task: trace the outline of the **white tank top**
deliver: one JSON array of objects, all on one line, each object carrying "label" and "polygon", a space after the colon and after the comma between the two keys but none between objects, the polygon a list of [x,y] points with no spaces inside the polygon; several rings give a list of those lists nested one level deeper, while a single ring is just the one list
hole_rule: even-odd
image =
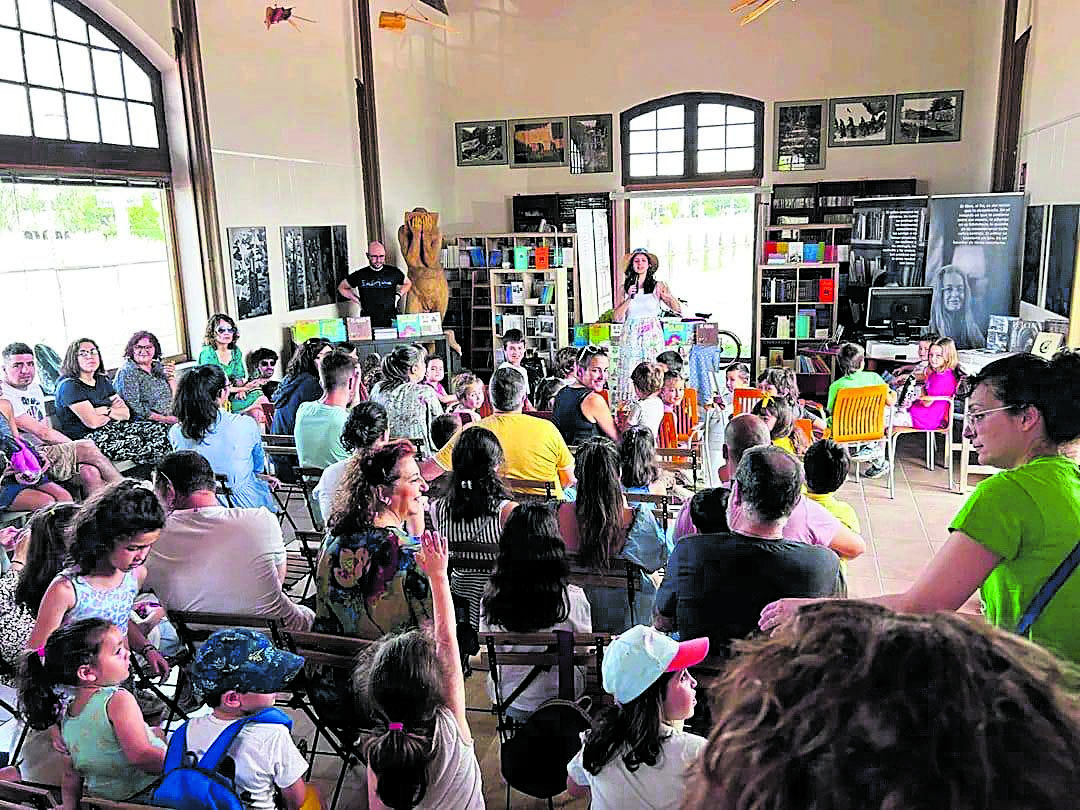
[{"label": "white tank top", "polygon": [[632,320],[652,318],[658,318],[661,311],[661,306],[659,298],[654,289],[653,293],[646,294],[640,292],[630,300],[630,304],[625,317],[626,320]]}]

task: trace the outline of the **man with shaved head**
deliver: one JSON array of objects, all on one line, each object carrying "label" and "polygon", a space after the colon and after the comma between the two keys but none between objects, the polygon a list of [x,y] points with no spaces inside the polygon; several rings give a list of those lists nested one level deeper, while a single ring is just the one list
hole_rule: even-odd
[{"label": "man with shaved head", "polygon": [[398,309],[398,296],[403,300],[411,287],[411,282],[399,268],[386,264],[386,250],[382,242],[374,241],[368,246],[367,255],[369,265],[350,273],[339,285],[338,290],[341,295],[359,305],[359,314],[369,316],[373,328],[391,326]]}]

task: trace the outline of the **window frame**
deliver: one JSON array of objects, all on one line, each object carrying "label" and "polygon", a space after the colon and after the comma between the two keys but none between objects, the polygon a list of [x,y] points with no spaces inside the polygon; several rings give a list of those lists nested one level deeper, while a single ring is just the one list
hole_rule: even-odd
[{"label": "window frame", "polygon": [[[76,0],[51,0],[67,9],[116,45],[120,53],[129,57],[149,77],[158,143],[157,148],[43,138],[33,135],[0,135],[0,165],[16,168],[27,168],[77,174],[94,173],[171,178],[171,167],[164,110],[164,99],[160,72],[136,47],[91,9]],[[25,70],[25,53],[23,53],[24,77],[22,82],[8,82],[29,89],[40,86],[30,82]],[[54,26],[54,34],[46,36],[57,42],[69,41],[56,34]],[[20,27],[12,29],[33,35],[39,34]],[[95,93],[85,94],[95,98],[113,98]],[[64,88],[43,88],[64,93]]]},{"label": "window frame", "polygon": [[[714,186],[729,181],[762,180],[764,172],[764,101],[728,93],[712,92],[686,92],[645,101],[620,113],[620,125],[622,173],[622,185],[631,191],[674,187],[706,182]],[[750,111],[754,118],[754,165],[752,169],[739,171],[703,173],[697,171],[698,107],[702,103],[732,106]],[[683,133],[684,170],[683,174],[646,177],[630,177],[630,121],[640,115],[678,104],[684,105]]]}]

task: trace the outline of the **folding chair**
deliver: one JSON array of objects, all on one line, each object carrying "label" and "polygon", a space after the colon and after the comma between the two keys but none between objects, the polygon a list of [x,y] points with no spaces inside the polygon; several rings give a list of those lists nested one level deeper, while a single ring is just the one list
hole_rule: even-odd
[{"label": "folding chair", "polygon": [[[21,726],[21,730],[14,746],[8,755],[8,764],[17,764],[23,746],[29,733],[30,729],[21,712],[17,707],[0,698],[0,709],[11,715],[12,719],[6,722],[18,722]],[[0,793],[0,798],[4,795]]]},{"label": "folding chair", "polygon": [[794,423],[794,429],[800,432],[806,440],[808,446],[813,443],[813,424],[812,420],[803,418],[804,419],[796,419]]},{"label": "folding chair", "polygon": [[689,447],[683,448],[657,448],[656,457],[661,467],[668,469],[689,471],[690,486],[689,488],[696,491],[698,486],[698,474],[701,467],[701,454],[700,445],[694,444]]},{"label": "folding chair", "polygon": [[[883,440],[885,436],[884,412],[889,389],[885,384],[871,386],[842,388],[838,391],[832,416],[831,437],[837,444],[848,445],[859,444]],[[860,480],[860,462],[854,459],[856,474],[856,482]]]},{"label": "folding chair", "polygon": [[674,416],[678,445],[689,443],[693,437],[700,418],[697,390],[690,388],[685,388],[683,399],[674,410]]},{"label": "folding chair", "polygon": [[58,789],[55,793],[46,787],[19,782],[0,781],[0,801],[29,807],[35,810],[51,810],[62,807]]},{"label": "folding chair", "polygon": [[[639,618],[636,614],[635,597],[641,586],[642,569],[627,560],[614,560],[609,569],[589,568],[571,566],[570,582],[585,587],[603,588],[612,590],[625,588],[631,621],[631,626],[639,623]],[[652,617],[641,617],[643,621]]]},{"label": "folding chair", "polygon": [[[361,729],[345,729],[326,716],[310,693],[312,681],[320,677],[320,673],[308,668],[315,667],[332,670],[334,683],[348,683],[358,656],[374,642],[356,638],[282,629],[280,633],[284,645],[293,652],[304,657],[305,666],[294,687],[289,707],[304,712],[315,729],[309,753],[309,775],[317,755],[337,756],[342,762],[328,810],[333,810],[337,803],[346,773],[360,760],[354,753]],[[318,750],[320,736],[326,740],[331,750]]]},{"label": "folding chair", "polygon": [[317,533],[325,530],[325,516],[319,515],[315,501],[314,490],[322,476],[323,470],[317,467],[302,466],[298,468],[298,479],[303,497],[313,528]]},{"label": "folding chair", "polygon": [[625,497],[629,504],[650,504],[654,506],[653,512],[665,533],[668,534],[670,524],[676,516],[675,511],[676,507],[681,508],[682,502],[678,497],[668,493],[663,494],[641,493],[626,493]]},{"label": "folding chair", "polygon": [[[278,516],[279,524],[287,520],[295,531],[299,530],[295,521],[289,513],[288,506],[294,496],[304,498],[305,489],[303,484],[299,482],[299,474],[297,471],[298,483],[292,483],[282,482],[276,490],[272,490],[272,494],[280,510]],[[292,459],[294,468],[299,468],[299,461],[295,445],[270,444],[266,442],[270,435],[264,436],[264,452],[270,459]],[[291,441],[293,437],[284,437]],[[275,440],[283,437],[274,436]]]},{"label": "folding chair", "polygon": [[291,591],[298,583],[304,582],[300,600],[306,599],[311,589],[317,584],[317,559],[324,537],[323,533],[316,531],[296,531],[295,536],[297,544],[296,549],[287,549],[286,577],[282,588],[287,592]]},{"label": "folding chair", "polygon": [[225,474],[215,474],[216,488],[218,495],[225,499],[227,506],[231,508],[236,506],[233,497],[233,493],[228,482],[228,476]]},{"label": "folding chair", "polygon": [[555,485],[553,481],[504,477],[504,481],[512,494],[523,497],[528,500],[555,501]]},{"label": "folding chair", "polygon": [[933,471],[935,463],[936,434],[945,434],[944,460],[948,470],[948,482],[950,493],[953,489],[953,418],[955,403],[954,396],[935,396],[924,398],[924,400],[943,401],[948,403],[943,426],[933,429],[922,429],[911,426],[895,426],[890,422],[887,429],[888,449],[888,457],[891,462],[889,476],[889,488],[890,498],[895,498],[896,447],[897,439],[902,435],[914,433],[925,433],[927,469]]}]

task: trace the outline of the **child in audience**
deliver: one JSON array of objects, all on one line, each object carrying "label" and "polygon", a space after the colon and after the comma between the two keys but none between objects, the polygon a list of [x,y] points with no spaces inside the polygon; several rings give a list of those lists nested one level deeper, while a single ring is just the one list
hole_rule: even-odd
[{"label": "child in audience", "polygon": [[613,420],[617,431],[621,434],[632,427],[641,424],[642,414],[641,406],[639,402],[632,402],[628,400],[623,400],[616,405],[613,414]]},{"label": "child in audience", "polygon": [[462,421],[461,416],[457,413],[452,414],[444,414],[437,417],[432,421],[431,434],[434,452],[438,452],[462,426]]},{"label": "child in audience", "polygon": [[565,379],[556,377],[547,377],[540,381],[537,387],[536,404],[539,411],[552,411],[554,406],[554,401],[557,394],[568,385]]},{"label": "child in audience", "polygon": [[765,369],[759,377],[757,383],[757,387],[761,392],[785,397],[796,406],[796,419],[809,419],[813,424],[813,428],[818,432],[823,435],[827,425],[824,412],[819,405],[802,399],[798,388],[797,377],[793,369],[777,367]]},{"label": "child in audience", "polygon": [[818,502],[853,532],[861,534],[860,523],[855,511],[851,505],[836,498],[834,494],[843,485],[850,471],[850,461],[847,450],[830,439],[824,439],[816,442],[807,449],[803,459],[807,497]]},{"label": "child in audience", "polygon": [[531,392],[530,382],[527,371],[522,364],[526,351],[525,339],[521,330],[517,329],[508,329],[501,338],[505,361],[499,364],[498,368],[510,367],[518,371],[524,380],[527,397]]},{"label": "child in audience", "polygon": [[[28,725],[41,731],[59,723],[62,740],[69,753],[62,785],[64,810],[77,810],[85,786],[87,793],[116,801],[147,802],[149,789],[163,768],[166,748],[161,730],[148,728],[133,694],[120,687],[130,676],[130,655],[124,631],[102,618],[85,618],[59,628],[49,636],[48,641],[25,656],[25,673],[20,696]],[[75,694],[65,708],[60,688],[71,690]]]},{"label": "child in audience", "polygon": [[[942,427],[948,413],[948,402],[931,400],[930,397],[949,397],[955,395],[959,382],[957,375],[959,360],[954,341],[946,337],[935,340],[928,350],[928,368],[921,388],[913,397],[913,401],[905,407],[903,399],[891,413],[891,425],[896,426],[911,426],[923,430],[935,430]],[[911,379],[916,380],[918,372],[914,372]]]},{"label": "child in audience", "polygon": [[[547,503],[521,503],[511,513],[500,536],[498,557],[483,597],[479,632],[502,632],[529,633],[568,630],[577,634],[592,633],[591,607],[582,588],[569,583],[570,568],[553,509]],[[558,672],[553,668],[537,676],[512,703],[507,712],[514,719],[524,719],[548,699],[558,696]],[[527,666],[499,666],[499,697],[504,700],[511,696],[532,669]],[[542,652],[544,647],[499,645],[497,652]],[[582,694],[585,681],[584,667],[575,670],[575,694]],[[488,686],[490,695],[495,699],[494,683],[489,675]]]},{"label": "child in audience", "polygon": [[426,370],[424,383],[435,391],[438,396],[440,402],[444,405],[448,405],[457,401],[456,395],[448,393],[443,384],[445,376],[445,371],[443,359],[437,356],[429,356],[426,365]]},{"label": "child in audience", "polygon": [[668,350],[659,354],[656,358],[656,363],[661,366],[664,372],[673,372],[680,377],[683,376],[685,365],[684,359],[680,352],[673,350]]},{"label": "child in audience", "polygon": [[450,413],[458,415],[461,419],[463,426],[480,420],[479,408],[483,405],[485,397],[485,385],[474,373],[464,371],[455,376],[452,383],[453,390],[458,403],[450,408]]},{"label": "child in audience", "polygon": [[370,398],[370,394],[376,385],[383,379],[382,370],[382,358],[377,352],[373,352],[362,359],[360,367],[361,371],[360,391],[362,399],[366,400]]},{"label": "child in audience", "polygon": [[664,373],[660,397],[666,413],[673,413],[683,401],[685,394],[685,381],[679,373],[670,369]]},{"label": "child in audience", "polygon": [[733,402],[735,388],[741,388],[750,387],[750,372],[747,364],[740,362],[733,362],[725,368],[725,390],[714,393],[713,403],[721,410],[730,408]]},{"label": "child in audience", "polygon": [[150,547],[159,537],[165,518],[162,506],[154,492],[137,481],[125,479],[108,486],[87,499],[71,522],[69,555],[74,563],[54,578],[42,597],[34,628],[28,643],[31,649],[41,648],[57,628],[85,618],[101,618],[117,626],[126,636],[130,648],[146,658],[154,674],[167,675],[170,665],[129,618],[137,594],[147,574],[143,564]]},{"label": "child in audience", "polygon": [[754,405],[752,413],[761,418],[769,429],[773,444],[801,458],[808,448],[808,441],[805,435],[795,427],[796,407],[786,397],[767,394]]},{"label": "child in audience", "polygon": [[631,381],[634,387],[641,409],[641,424],[647,427],[653,432],[654,436],[658,434],[664,411],[664,404],[658,395],[663,385],[663,373],[656,363],[643,362],[637,365],[631,374]]},{"label": "child in audience", "polygon": [[[864,370],[865,356],[862,346],[852,343],[845,343],[840,349],[837,358],[838,371],[842,375],[830,385],[826,409],[831,417],[838,392],[845,388],[885,385],[885,380],[877,373]],[[890,462],[885,458],[886,449],[884,440],[863,444],[855,454],[856,460],[869,462],[863,475],[868,478],[879,478],[889,474]],[[890,390],[886,397],[886,404],[893,404],[896,400],[897,396],[895,391]]]},{"label": "child in audience", "polygon": [[[229,628],[214,632],[199,650],[192,666],[192,682],[213,712],[188,720],[186,734],[186,750],[201,759],[221,734],[235,721],[274,706],[277,696],[302,668],[305,659],[290,652],[275,648],[263,634],[249,629]],[[303,779],[307,764],[291,737],[289,725],[259,722],[246,725],[229,747],[228,755],[235,764],[234,784],[246,810],[275,810],[275,788],[280,789],[286,810],[299,810],[309,790]]]},{"label": "child in audience", "polygon": [[447,575],[448,545],[437,533],[425,532],[421,539],[422,551],[416,559],[430,583],[433,598],[434,640],[420,629],[384,637],[370,647],[353,674],[354,693],[366,704],[365,708],[383,729],[370,734],[364,744],[364,757],[367,762],[368,807],[372,810],[410,807],[482,810],[484,802],[480,771],[466,714],[465,690],[455,624],[455,613]]},{"label": "child in audience", "polygon": [[557,350],[555,355],[554,366],[554,376],[559,378],[565,381],[567,385],[573,385],[576,379],[575,374],[576,359],[581,348],[572,346],[567,346]]},{"label": "child in audience", "polygon": [[909,377],[914,377],[917,382],[923,382],[929,370],[929,354],[930,346],[938,339],[937,335],[930,334],[922,337],[918,340],[918,356],[919,360],[915,363],[900,366],[893,370],[882,375],[888,384],[895,389],[899,390],[905,383]]},{"label": "child in audience", "polygon": [[593,731],[583,733],[583,746],[568,765],[567,787],[572,797],[589,797],[592,810],[626,810],[677,807],[683,794],[685,773],[708,743],[704,737],[682,731],[682,723],[694,714],[696,681],[687,669],[702,662],[708,653],[709,638],[678,642],[648,626],[636,625],[614,639],[603,657],[602,676],[604,690],[613,695],[616,704],[603,712]]},{"label": "child in audience", "polygon": [[[656,458],[656,438],[645,426],[635,426],[629,428],[621,434],[619,445],[619,457],[622,483],[625,491],[629,493],[650,494],[664,494],[666,490]],[[649,508],[653,504],[642,504]]]}]

